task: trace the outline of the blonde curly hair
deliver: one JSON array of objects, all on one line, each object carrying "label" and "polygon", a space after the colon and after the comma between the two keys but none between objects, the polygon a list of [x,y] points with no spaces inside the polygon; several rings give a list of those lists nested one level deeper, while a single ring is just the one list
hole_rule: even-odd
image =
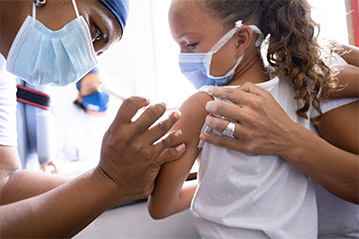
[{"label": "blonde curly hair", "polygon": [[258,26],[265,36],[270,35],[266,59],[273,70],[272,74],[279,76],[285,76],[291,79],[296,94],[295,98],[302,103],[301,107],[297,110],[297,114],[307,119],[307,113],[311,105],[322,115],[320,104],[320,91],[323,86],[327,86],[333,89],[337,87],[338,83],[338,79],[320,57],[322,48],[318,42],[318,37],[320,30],[320,26],[311,17],[311,7],[306,0],[203,0],[204,4],[211,14],[219,19],[228,28],[233,27],[233,23],[242,19],[244,23],[249,22]]}]

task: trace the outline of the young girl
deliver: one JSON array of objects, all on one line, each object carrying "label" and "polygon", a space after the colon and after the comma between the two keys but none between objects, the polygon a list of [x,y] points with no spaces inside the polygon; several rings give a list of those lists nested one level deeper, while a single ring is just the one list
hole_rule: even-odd
[{"label": "young girl", "polygon": [[[196,227],[203,238],[317,238],[317,208],[314,189],[310,180],[293,166],[275,155],[262,156],[245,154],[201,142],[198,135],[212,130],[204,124],[207,115],[205,104],[213,99],[206,91],[205,85],[212,85],[232,87],[249,82],[255,83],[272,94],[292,120],[309,129],[312,125],[310,120],[316,111],[320,112],[319,93],[323,85],[335,86],[337,82],[326,65],[319,58],[319,47],[313,35],[316,26],[310,17],[310,9],[306,1],[271,0],[253,1],[240,0],[234,1],[217,1],[201,0],[197,1],[173,0],[169,15],[170,26],[173,37],[180,47],[181,51],[179,58],[181,70],[200,91],[188,99],[180,108],[182,115],[181,119],[173,128],[182,130],[182,140],[186,142],[186,152],[180,159],[163,166],[156,182],[155,190],[150,198],[148,206],[151,217],[162,218],[191,207]],[[260,45],[264,36],[270,34],[267,58],[274,70],[270,75],[266,69],[260,55]],[[184,183],[196,158],[199,160],[198,187],[196,182]],[[244,100],[243,111],[249,105],[255,105],[256,101]]]}]

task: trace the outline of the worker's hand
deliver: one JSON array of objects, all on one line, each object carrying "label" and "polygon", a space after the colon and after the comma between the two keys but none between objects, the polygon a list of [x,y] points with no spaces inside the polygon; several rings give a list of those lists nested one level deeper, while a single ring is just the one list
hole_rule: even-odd
[{"label": "worker's hand", "polygon": [[224,147],[244,153],[266,155],[280,155],[284,157],[286,152],[291,149],[292,138],[295,137],[290,131],[299,126],[292,121],[270,93],[258,87],[251,83],[246,83],[238,88],[232,88],[214,87],[210,89],[209,93],[213,96],[231,101],[233,104],[223,101],[211,101],[207,103],[206,108],[209,114],[206,118],[206,123],[212,128],[221,133],[228,126],[229,121],[224,119],[215,117],[214,115],[220,115],[235,121],[235,127],[234,138],[213,135],[211,134],[201,134],[200,138],[209,143]]},{"label": "worker's hand", "polygon": [[[101,158],[98,167],[111,180],[116,183],[124,198],[133,198],[135,194],[138,197],[148,195],[152,190],[153,182],[161,164],[167,160],[179,157],[184,152],[183,145],[176,148],[167,149],[174,141],[176,137],[180,135],[181,131],[174,131],[164,136],[181,115],[177,112],[172,113],[167,119],[153,126],[152,126],[164,113],[166,109],[165,105],[161,104],[156,104],[148,107],[140,117],[133,122],[132,119],[139,109],[148,105],[149,103],[146,99],[138,97],[131,97],[123,102],[114,121],[104,136],[101,151]],[[162,153],[167,156],[158,157]]]},{"label": "worker's hand", "polygon": [[183,143],[175,148],[168,148],[163,151],[157,159],[156,161],[139,183],[131,189],[128,193],[126,197],[122,197],[116,203],[116,205],[122,205],[131,202],[135,200],[142,199],[146,198],[153,192],[155,184],[155,180],[163,163],[167,162],[172,161],[178,158],[185,152],[185,147]]}]

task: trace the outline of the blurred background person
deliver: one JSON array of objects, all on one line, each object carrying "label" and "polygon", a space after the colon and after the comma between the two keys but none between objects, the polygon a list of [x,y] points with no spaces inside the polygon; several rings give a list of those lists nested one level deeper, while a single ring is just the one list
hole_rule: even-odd
[{"label": "blurred background person", "polygon": [[77,174],[96,165],[100,157],[100,150],[103,136],[112,121],[113,117],[108,114],[108,110],[110,98],[108,94],[104,92],[99,92],[99,87],[101,83],[99,68],[97,66],[76,83],[77,93],[77,99],[60,114],[56,114],[56,122],[58,131],[57,146],[57,158],[59,161],[59,167],[62,174],[71,175]]}]

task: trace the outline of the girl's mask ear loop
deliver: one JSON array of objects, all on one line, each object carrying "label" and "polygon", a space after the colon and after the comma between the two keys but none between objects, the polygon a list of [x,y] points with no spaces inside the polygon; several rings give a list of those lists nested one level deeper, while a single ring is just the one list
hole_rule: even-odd
[{"label": "girl's mask ear loop", "polygon": [[[253,32],[258,34],[258,38],[255,44],[256,47],[259,47],[262,43],[264,39],[264,36],[260,29],[258,27],[254,25],[248,25],[252,30]],[[235,24],[236,29],[237,28],[239,28],[243,25],[242,20],[238,20]]]}]

